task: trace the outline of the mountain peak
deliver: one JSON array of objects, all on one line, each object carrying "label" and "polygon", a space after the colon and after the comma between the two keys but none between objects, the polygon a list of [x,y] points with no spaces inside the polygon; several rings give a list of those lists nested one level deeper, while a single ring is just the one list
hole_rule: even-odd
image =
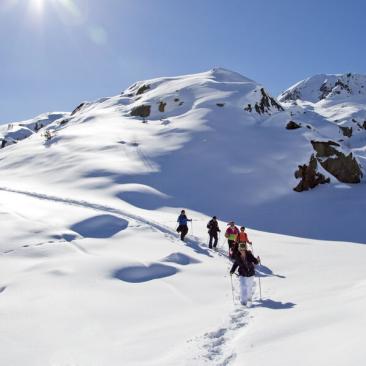
[{"label": "mountain peak", "polygon": [[305,101],[316,103],[322,100],[354,96],[366,96],[366,75],[348,73],[344,74],[318,74],[307,78],[295,84],[281,94],[278,98],[280,102],[286,102],[295,101],[299,99]]},{"label": "mountain peak", "polygon": [[236,72],[220,67],[215,67],[207,72],[215,81],[220,82],[249,82],[253,83],[254,81]]}]

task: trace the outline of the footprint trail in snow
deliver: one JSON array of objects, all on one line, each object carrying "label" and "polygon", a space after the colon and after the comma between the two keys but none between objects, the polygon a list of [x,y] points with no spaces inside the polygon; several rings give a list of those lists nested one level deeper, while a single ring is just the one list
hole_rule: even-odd
[{"label": "footprint trail in snow", "polygon": [[210,365],[215,366],[229,366],[231,362],[235,359],[236,355],[233,345],[233,340],[237,334],[248,322],[248,309],[238,305],[231,313],[228,320],[226,321],[224,325],[213,331],[206,333],[202,336],[190,340],[192,347],[198,348],[198,352],[194,353],[196,355],[185,364],[188,366]]}]

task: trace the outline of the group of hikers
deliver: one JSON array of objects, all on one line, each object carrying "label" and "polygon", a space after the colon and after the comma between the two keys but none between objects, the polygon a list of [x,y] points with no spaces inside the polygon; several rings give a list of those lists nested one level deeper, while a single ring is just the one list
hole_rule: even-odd
[{"label": "group of hikers", "polygon": [[[230,271],[230,275],[233,275],[237,269],[240,283],[240,301],[242,305],[251,306],[254,283],[255,273],[255,265],[260,264],[260,257],[254,257],[252,249],[252,243],[249,239],[244,226],[241,226],[239,230],[234,221],[230,221],[225,232],[225,238],[227,239],[229,252],[229,258],[232,260],[233,264]],[[216,216],[213,216],[207,225],[209,237],[209,248],[217,251],[218,235],[221,231]],[[184,210],[182,210],[177,220],[178,224],[177,231],[181,236],[181,240],[183,241],[188,232],[188,222],[192,222],[192,219],[188,219]]]}]

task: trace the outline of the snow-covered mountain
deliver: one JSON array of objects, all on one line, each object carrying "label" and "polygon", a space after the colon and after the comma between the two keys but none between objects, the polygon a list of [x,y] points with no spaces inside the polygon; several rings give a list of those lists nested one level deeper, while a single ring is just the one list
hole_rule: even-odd
[{"label": "snow-covered mountain", "polygon": [[[335,85],[326,98],[315,103],[304,99],[294,101],[285,96],[295,94],[301,96],[317,95],[315,84],[322,90],[326,77],[300,82],[279,97],[280,104],[267,92],[266,88],[234,72],[223,69],[214,69],[204,73],[137,82],[119,95],[81,104],[69,115],[63,114],[46,128],[56,136],[44,143],[44,132],[33,134],[21,143],[1,150],[0,168],[4,185],[24,189],[40,188],[40,180],[45,191],[67,188],[80,194],[99,194],[101,189],[116,197],[139,207],[154,209],[160,207],[188,207],[209,214],[216,214],[228,220],[232,218],[246,222],[248,226],[269,231],[318,238],[363,241],[361,215],[349,214],[365,207],[360,198],[364,191],[363,176],[366,144],[362,118],[365,106],[362,97],[362,78],[351,75],[343,99],[336,93],[340,86],[334,78],[326,84],[328,89]],[[312,191],[299,193],[292,190],[296,187],[299,191],[328,181]],[[350,221],[349,232],[344,232],[342,225]],[[355,91],[358,85],[357,96],[348,94],[348,89]],[[353,128],[350,138],[348,127],[351,123]]]},{"label": "snow-covered mountain", "polygon": [[[361,364],[364,358],[365,258],[363,227],[365,142],[361,119],[364,103],[362,95],[329,93],[321,100],[304,87],[291,88],[295,99],[271,96],[265,87],[232,71],[215,69],[203,73],[137,82],[119,95],[79,104],[71,113],[46,114],[28,121],[2,126],[0,204],[0,320],[1,364],[18,366],[63,365],[97,366],[212,365],[238,366],[243,364],[292,366]],[[219,216],[222,232],[229,218],[246,227],[255,252],[263,261],[257,269],[257,286],[252,309],[238,305],[238,281],[228,276],[231,264],[227,257],[227,244],[221,233],[218,253],[207,248],[207,223],[211,215]],[[180,241],[175,230],[177,215],[183,207],[193,220],[186,243]],[[328,89],[339,88],[329,76]],[[352,123],[352,134],[346,128]]]},{"label": "snow-covered mountain", "polygon": [[38,116],[29,120],[13,123],[9,123],[4,125],[0,125],[0,149],[5,147],[16,143],[25,139],[29,137],[33,134],[45,129],[47,126],[56,121],[61,121],[65,118],[71,114],[67,112],[55,112],[53,113],[45,113]]}]

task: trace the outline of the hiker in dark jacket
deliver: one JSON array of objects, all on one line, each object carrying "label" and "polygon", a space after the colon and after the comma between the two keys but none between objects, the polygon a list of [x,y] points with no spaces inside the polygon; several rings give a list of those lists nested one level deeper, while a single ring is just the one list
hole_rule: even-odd
[{"label": "hiker in dark jacket", "polygon": [[188,221],[192,221],[192,219],[188,219],[185,213],[185,210],[182,210],[181,213],[178,218],[177,221],[179,224],[179,226],[177,228],[177,232],[181,234],[181,240],[184,241],[184,239],[188,232],[188,227],[187,223]]},{"label": "hiker in dark jacket", "polygon": [[260,263],[260,257],[255,258],[251,251],[247,250],[245,243],[240,243],[239,246],[238,251],[235,256],[233,265],[230,272],[230,275],[234,274],[236,269],[238,268],[240,285],[240,301],[242,305],[247,305],[249,306],[252,301],[253,287],[254,286],[255,266]]},{"label": "hiker in dark jacket", "polygon": [[212,248],[212,242],[214,238],[213,248],[216,249],[218,241],[218,232],[222,232],[221,231],[219,228],[216,216],[213,216],[213,217],[209,222],[207,225],[209,237],[209,248],[213,249]]}]

